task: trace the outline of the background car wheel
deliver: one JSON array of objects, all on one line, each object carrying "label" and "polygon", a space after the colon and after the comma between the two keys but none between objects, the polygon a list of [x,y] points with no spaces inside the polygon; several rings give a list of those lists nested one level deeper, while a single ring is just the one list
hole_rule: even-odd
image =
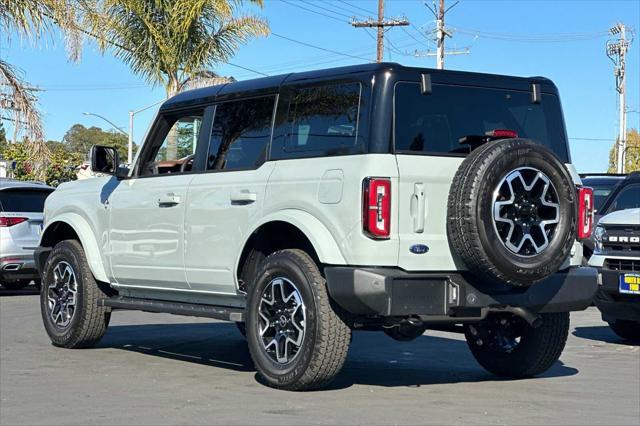
[{"label": "background car wheel", "polygon": [[452,248],[470,270],[469,276],[480,284],[507,284],[523,286],[530,285],[555,273],[569,255],[575,239],[576,227],[576,191],[574,183],[564,165],[549,149],[532,141],[523,139],[507,139],[499,141],[489,142],[475,150],[466,158],[454,176],[449,195],[447,229]]},{"label": "background car wheel", "polygon": [[68,348],[80,348],[93,346],[101,339],[105,332],[109,323],[111,313],[109,308],[97,306],[98,299],[107,297],[95,280],[88,266],[82,246],[77,240],[66,240],[55,245],[44,267],[41,293],[40,291],[41,310],[44,326],[53,344],[57,346]]},{"label": "background car wheel", "polygon": [[4,282],[3,281],[2,285],[5,289],[14,291],[23,289],[29,285],[31,281],[32,280],[16,280],[18,281]]},{"label": "background car wheel", "polygon": [[616,321],[608,322],[609,326],[613,330],[615,334],[624,339],[636,341],[636,340],[640,340],[640,322],[624,320],[618,320]]},{"label": "background car wheel", "polygon": [[249,289],[246,321],[248,345],[255,365],[261,378],[270,386],[290,390],[306,390],[320,388],[331,382],[341,368],[346,358],[351,335],[351,330],[333,310],[327,293],[325,281],[312,258],[306,252],[296,249],[277,251],[266,258],[253,286]]},{"label": "background car wheel", "polygon": [[532,377],[543,373],[551,367],[559,358],[564,348],[568,336],[569,324],[569,313],[555,313],[541,314],[542,324],[535,329],[521,318],[509,313],[491,315],[479,323],[465,326],[465,336],[472,353],[481,366],[495,375],[514,378]]}]

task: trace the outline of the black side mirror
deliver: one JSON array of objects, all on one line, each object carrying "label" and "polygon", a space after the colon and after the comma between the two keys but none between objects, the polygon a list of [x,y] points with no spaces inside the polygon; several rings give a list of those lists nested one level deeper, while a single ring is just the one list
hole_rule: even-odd
[{"label": "black side mirror", "polygon": [[119,178],[125,177],[127,170],[120,167],[119,155],[116,148],[98,145],[94,145],[91,150],[91,168],[92,172],[113,175]]}]

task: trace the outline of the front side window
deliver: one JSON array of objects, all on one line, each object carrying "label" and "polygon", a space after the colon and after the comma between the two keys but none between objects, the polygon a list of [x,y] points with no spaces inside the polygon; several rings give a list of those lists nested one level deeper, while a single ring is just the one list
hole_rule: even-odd
[{"label": "front side window", "polygon": [[228,170],[251,169],[259,167],[266,159],[266,154],[271,134],[273,113],[275,102],[275,96],[263,97],[222,103],[217,105],[209,145],[207,160],[207,170]]},{"label": "front side window", "polygon": [[516,132],[519,137],[531,139],[548,147],[564,162],[568,162],[567,147],[561,109],[558,99],[555,95],[543,94],[541,103],[537,104],[532,103],[530,92],[511,90],[476,87],[468,87],[434,84],[432,94],[421,94],[419,83],[401,82],[396,84],[394,99],[394,139],[396,152],[439,154],[465,154],[471,151],[469,145],[461,144],[461,139],[472,140],[494,130],[510,130]]},{"label": "front side window", "polygon": [[182,173],[190,171],[192,167],[197,143],[202,124],[203,115],[202,111],[185,114],[178,116],[173,116],[162,118],[165,122],[167,130],[161,133],[154,143],[149,146],[147,152],[143,153],[144,163],[141,174],[146,176],[163,174]]}]

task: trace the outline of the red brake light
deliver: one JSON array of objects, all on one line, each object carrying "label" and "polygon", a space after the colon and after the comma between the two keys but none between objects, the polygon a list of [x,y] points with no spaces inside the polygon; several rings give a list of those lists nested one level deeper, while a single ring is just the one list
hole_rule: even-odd
[{"label": "red brake light", "polygon": [[517,138],[519,134],[515,131],[507,129],[495,129],[485,133],[485,135],[489,136],[493,138]]},{"label": "red brake light", "polygon": [[0,216],[0,227],[10,227],[26,221],[29,219],[25,217],[10,217]]},{"label": "red brake light", "polygon": [[363,229],[368,236],[377,239],[384,239],[389,238],[390,233],[391,209],[391,182],[389,178],[365,178],[363,182]]},{"label": "red brake light", "polygon": [[593,229],[594,214],[593,201],[593,189],[588,187],[578,187],[578,220],[577,239],[587,239],[591,236]]}]

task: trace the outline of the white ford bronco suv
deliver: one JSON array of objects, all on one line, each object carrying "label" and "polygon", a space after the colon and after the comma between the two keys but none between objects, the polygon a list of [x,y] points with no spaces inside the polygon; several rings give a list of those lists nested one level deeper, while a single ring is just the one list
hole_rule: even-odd
[{"label": "white ford bronco suv", "polygon": [[245,336],[259,376],[271,386],[291,390],[314,389],[330,383],[345,363],[352,329],[380,330],[397,340],[412,340],[429,329],[462,331],[476,360],[490,372],[506,377],[527,377],[543,373],[560,357],[569,331],[569,312],[589,307],[597,288],[597,271],[581,265],[583,239],[590,237],[592,222],[592,191],[583,187],[570,159],[560,100],[555,85],[545,78],[523,78],[404,67],[391,62],[289,74],[204,88],[177,94],[162,105],[130,170],[122,169],[115,149],[96,145],[92,151],[92,170],[106,176],[61,185],[46,201],[45,224],[36,258],[43,280],[41,308],[45,327],[54,345],[72,349],[93,345],[105,334],[113,310],[126,309],[207,317],[235,321]]}]

